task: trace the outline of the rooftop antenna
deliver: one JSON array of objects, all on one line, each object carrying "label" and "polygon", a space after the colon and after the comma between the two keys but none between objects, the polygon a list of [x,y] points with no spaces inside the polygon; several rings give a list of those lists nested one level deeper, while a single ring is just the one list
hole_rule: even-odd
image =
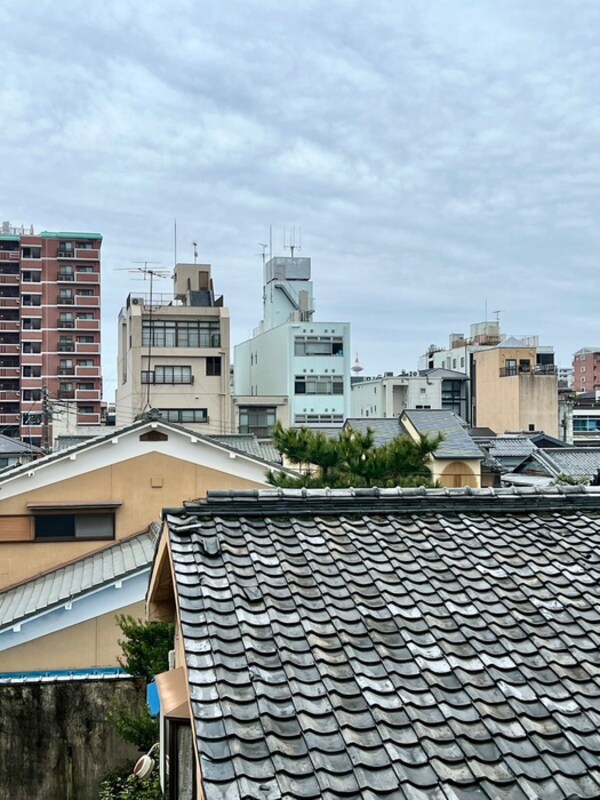
[{"label": "rooftop antenna", "polygon": [[293,225],[290,231],[289,244],[286,244],[286,230],[284,227],[284,244],[283,242],[284,249],[289,249],[293,259],[295,250],[301,250],[301,230],[299,227],[299,240],[297,245],[296,242],[296,227],[297,226]]},{"label": "rooftop antenna", "polygon": [[170,273],[166,270],[149,267],[148,265],[153,264],[159,265],[159,262],[144,260],[131,262],[140,266],[126,270],[132,273],[141,273],[143,276],[143,280],[149,279],[150,283],[148,314],[148,330],[147,365],[146,403],[143,410],[151,409],[151,387],[152,381],[150,376],[152,372],[151,366],[152,350],[153,328],[153,284],[154,278],[162,279],[170,277]]},{"label": "rooftop antenna", "polygon": [[262,257],[263,268],[265,266],[266,258],[266,251],[268,247],[268,243],[258,243],[259,245],[262,249],[262,253],[256,255],[258,255]]},{"label": "rooftop antenna", "polygon": [[496,317],[496,322],[499,328],[500,324],[500,314],[505,312],[502,310],[496,310],[492,312]]},{"label": "rooftop antenna", "polygon": [[197,247],[197,243],[195,240],[193,243],[194,251],[193,256],[194,254],[194,264],[198,263],[197,262],[198,254]]}]

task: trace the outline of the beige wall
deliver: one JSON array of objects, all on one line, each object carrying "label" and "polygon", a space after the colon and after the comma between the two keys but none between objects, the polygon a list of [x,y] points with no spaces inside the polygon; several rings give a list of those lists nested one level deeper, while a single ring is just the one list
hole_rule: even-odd
[{"label": "beige wall", "polygon": [[528,359],[533,367],[536,363],[536,348],[494,348],[475,352],[476,375],[475,379],[476,415],[474,422],[478,427],[489,427],[497,433],[528,431],[531,426],[552,436],[558,436],[558,385],[556,376],[533,373],[519,373],[513,376],[500,377],[500,370],[504,368],[507,360],[514,359],[518,364],[521,359]]},{"label": "beige wall", "polygon": [[116,613],[129,614],[137,618],[144,619],[144,601],[126,607],[116,612],[112,612],[48,635],[41,640],[35,640],[0,653],[0,672],[22,672],[42,670],[61,670],[119,666],[117,659],[122,653],[118,641],[122,634],[115,621]]},{"label": "beige wall", "polygon": [[480,461],[476,459],[434,459],[431,465],[433,476],[433,480],[438,481],[443,487],[452,488],[468,487],[475,488],[481,488],[481,470]]},{"label": "beige wall", "polygon": [[[116,537],[120,539],[142,531],[153,521],[160,521],[161,510],[165,507],[182,505],[183,501],[204,497],[209,489],[222,490],[255,488],[260,484],[156,452],[151,453],[80,475],[52,485],[0,501],[0,515],[30,515],[27,503],[123,501],[115,513]],[[5,530],[0,541],[0,590],[103,548],[110,542],[103,541],[37,542],[33,540],[33,526],[31,526],[28,541],[10,542],[10,533]]]}]

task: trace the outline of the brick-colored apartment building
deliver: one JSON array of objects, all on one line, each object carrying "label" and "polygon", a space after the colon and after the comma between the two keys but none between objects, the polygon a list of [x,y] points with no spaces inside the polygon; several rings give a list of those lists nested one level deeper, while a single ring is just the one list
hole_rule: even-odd
[{"label": "brick-colored apartment building", "polygon": [[44,231],[38,234],[13,228],[7,222],[0,226],[0,433],[43,447],[48,447],[50,410],[72,413],[80,424],[99,425],[102,392],[100,322],[100,258],[102,237],[99,233],[54,232]]},{"label": "brick-colored apartment building", "polygon": [[573,390],[576,392],[583,392],[594,391],[597,385],[600,385],[600,348],[585,347],[577,351],[573,357]]}]

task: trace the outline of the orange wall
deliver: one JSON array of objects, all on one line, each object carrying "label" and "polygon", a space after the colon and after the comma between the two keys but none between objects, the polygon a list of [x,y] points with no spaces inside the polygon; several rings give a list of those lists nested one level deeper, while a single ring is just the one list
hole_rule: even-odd
[{"label": "orange wall", "polygon": [[144,619],[144,602],[140,601],[117,612],[112,612],[48,635],[41,640],[35,640],[0,653],[0,672],[20,672],[46,670],[78,669],[100,667],[119,667],[117,658],[122,654],[118,641],[122,634],[115,621],[116,613],[129,614],[137,618]]},{"label": "orange wall", "polygon": [[[122,506],[115,511],[116,537],[122,538],[144,530],[153,521],[159,522],[163,507],[181,506],[184,500],[203,498],[208,490],[249,489],[261,485],[256,483],[180,459],[153,452],[29,492],[0,501],[0,515],[29,515],[27,503],[122,501]],[[0,542],[0,590],[109,545],[107,541],[63,542],[34,542],[32,527],[29,541],[6,542],[6,532]]]}]

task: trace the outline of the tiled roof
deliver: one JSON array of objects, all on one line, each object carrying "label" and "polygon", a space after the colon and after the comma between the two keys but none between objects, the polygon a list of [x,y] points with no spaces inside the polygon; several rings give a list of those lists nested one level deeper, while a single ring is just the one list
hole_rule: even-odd
[{"label": "tiled roof", "polygon": [[504,456],[524,458],[536,450],[536,446],[528,436],[499,436],[490,440],[488,449],[489,453],[495,457],[504,457]]},{"label": "tiled roof", "polygon": [[403,416],[407,417],[419,433],[430,436],[434,436],[440,433],[444,435],[444,440],[437,449],[435,454],[436,458],[465,458],[480,459],[484,456],[481,450],[468,434],[462,421],[454,412],[445,410],[404,410]]},{"label": "tiled roof", "polygon": [[388,798],[396,800],[556,800],[600,797],[600,491],[571,488],[567,490],[427,490],[420,489],[212,493],[206,502],[167,513],[192,706],[206,800],[253,798]]},{"label": "tiled roof", "polygon": [[50,608],[151,565],[157,536],[156,526],[153,524],[148,531],[116,543],[97,552],[10,588],[0,593],[0,630],[9,627],[31,615]]},{"label": "tiled roof", "polygon": [[256,436],[248,434],[238,434],[234,435],[224,435],[220,436],[214,435],[209,436],[206,438],[231,448],[248,454],[274,464],[281,464],[282,460],[281,454],[272,443],[258,440]]},{"label": "tiled roof", "polygon": [[388,444],[399,436],[408,434],[406,430],[398,418],[350,418],[345,421],[344,427],[351,426],[356,432],[366,433],[368,429],[372,429],[374,436],[374,445],[377,447]]},{"label": "tiled roof", "polygon": [[0,434],[0,453],[4,455],[9,454],[13,455],[18,454],[28,454],[35,455],[44,453],[41,449],[17,439]]},{"label": "tiled roof", "polygon": [[552,449],[548,448],[543,451],[543,455],[553,463],[558,471],[558,474],[565,474],[577,478],[591,478],[595,476],[600,468],[600,448],[591,447],[571,448],[564,448],[560,448]]}]

